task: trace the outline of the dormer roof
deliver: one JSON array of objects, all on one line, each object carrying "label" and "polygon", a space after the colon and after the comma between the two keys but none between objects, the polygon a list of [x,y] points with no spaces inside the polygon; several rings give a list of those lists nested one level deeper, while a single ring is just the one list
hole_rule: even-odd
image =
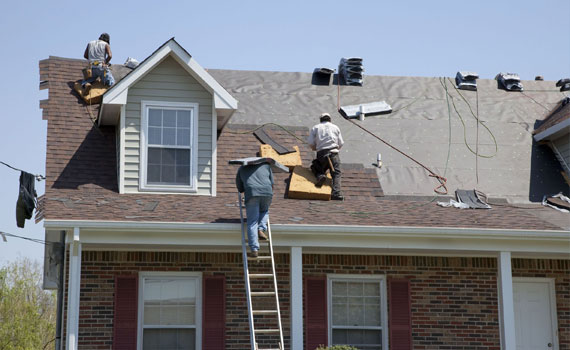
[{"label": "dormer roof", "polygon": [[222,129],[228,121],[231,116],[238,108],[238,101],[234,98],[201,66],[195,60],[173,37],[162,45],[121,80],[104,93],[99,116],[99,125],[115,125],[120,111],[120,107],[126,104],[129,88],[137,82],[167,57],[169,56],[173,58],[195,79],[208,91],[214,96],[214,106],[217,116],[217,122],[218,130]]}]

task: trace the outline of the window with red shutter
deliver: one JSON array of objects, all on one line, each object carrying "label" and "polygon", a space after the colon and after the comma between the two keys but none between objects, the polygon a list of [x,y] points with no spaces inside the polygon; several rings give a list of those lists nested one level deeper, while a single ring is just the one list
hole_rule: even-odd
[{"label": "window with red shutter", "polygon": [[403,280],[393,279],[389,281],[389,318],[390,340],[390,350],[412,350],[411,320],[411,305],[410,280]]},{"label": "window with red shutter", "polygon": [[135,275],[128,275],[126,276],[115,276],[115,283],[114,308],[113,339],[113,350],[136,350],[137,344],[137,326],[138,286],[138,277]]},{"label": "window with red shutter", "polygon": [[305,350],[312,350],[316,348],[320,345],[328,345],[327,310],[327,291],[326,286],[327,282],[326,277],[305,277],[305,303],[304,307],[305,315]]},{"label": "window with red shutter", "polygon": [[225,276],[206,276],[203,282],[203,322],[202,326],[203,334],[203,350],[214,350],[225,349]]}]

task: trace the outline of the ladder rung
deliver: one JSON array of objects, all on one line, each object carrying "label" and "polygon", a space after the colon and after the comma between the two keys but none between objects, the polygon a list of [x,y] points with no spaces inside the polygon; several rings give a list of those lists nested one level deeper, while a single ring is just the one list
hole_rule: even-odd
[{"label": "ladder rung", "polygon": [[249,277],[252,278],[268,278],[273,277],[273,274],[249,274]]},{"label": "ladder rung", "polygon": [[278,328],[276,329],[255,329],[255,332],[258,333],[278,333],[281,331]]},{"label": "ladder rung", "polygon": [[252,314],[257,315],[262,315],[277,314],[277,310],[254,310],[253,309]]},{"label": "ladder rung", "polygon": [[247,260],[271,260],[271,256],[267,256],[263,255],[264,256],[253,257],[249,257],[248,255]]},{"label": "ladder rung", "polygon": [[274,296],[275,294],[275,292],[251,292],[251,295],[254,296]]}]

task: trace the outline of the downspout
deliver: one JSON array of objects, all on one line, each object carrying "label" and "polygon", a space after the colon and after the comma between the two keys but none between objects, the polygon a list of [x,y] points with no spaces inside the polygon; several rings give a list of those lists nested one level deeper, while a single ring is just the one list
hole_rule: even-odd
[{"label": "downspout", "polygon": [[57,254],[61,256],[59,270],[59,280],[57,286],[57,306],[56,319],[55,342],[55,350],[61,350],[62,323],[63,319],[63,287],[64,279],[65,251],[66,253],[65,244],[65,231],[60,231],[60,241]]}]

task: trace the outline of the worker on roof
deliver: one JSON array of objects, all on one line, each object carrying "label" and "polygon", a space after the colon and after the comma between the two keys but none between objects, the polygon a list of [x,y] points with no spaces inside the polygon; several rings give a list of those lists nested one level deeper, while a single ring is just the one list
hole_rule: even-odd
[{"label": "worker on roof", "polygon": [[84,53],[84,58],[88,60],[91,70],[91,77],[83,80],[81,84],[85,94],[89,93],[92,84],[98,77],[107,86],[112,86],[115,82],[114,78],[109,68],[109,63],[112,58],[112,54],[110,46],[110,36],[106,33],[102,33],[98,40],[89,41]]},{"label": "worker on roof", "polygon": [[344,198],[341,192],[341,163],[339,155],[339,151],[342,147],[344,143],[339,127],[331,123],[331,117],[327,112],[320,115],[320,123],[314,126],[311,130],[308,139],[308,144],[312,149],[317,151],[317,158],[312,162],[311,169],[317,179],[316,186],[321,187],[326,179],[326,171],[330,170],[332,177],[332,189],[331,200],[343,200]]},{"label": "worker on roof", "polygon": [[272,201],[274,180],[271,168],[268,163],[240,166],[236,176],[236,187],[240,193],[244,193],[247,219],[247,226],[248,242],[251,252],[249,257],[257,257],[259,248],[259,239],[264,240],[268,239],[266,234],[269,215],[269,208]]}]

